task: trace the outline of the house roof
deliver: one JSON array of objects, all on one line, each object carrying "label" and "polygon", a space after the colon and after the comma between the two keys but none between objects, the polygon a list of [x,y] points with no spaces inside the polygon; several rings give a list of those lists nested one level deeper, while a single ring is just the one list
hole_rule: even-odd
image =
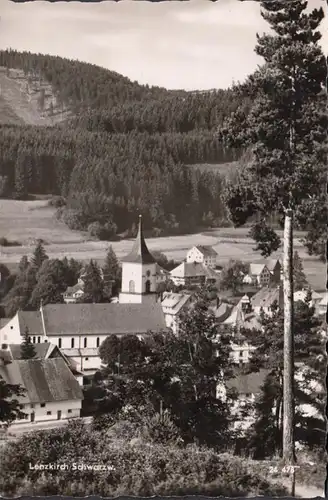
[{"label": "house roof", "polygon": [[[35,343],[37,344],[33,344],[36,354],[35,358],[33,359],[46,359],[50,346],[54,346],[52,344],[48,343]],[[20,360],[21,358],[21,345],[19,344],[10,344],[9,347],[10,350],[12,355],[12,359],[16,360]]]},{"label": "house roof", "polygon": [[[157,331],[166,329],[165,321],[163,311],[160,303],[150,304],[125,304],[105,303],[103,304],[47,304],[43,309],[43,314],[46,332],[47,335],[97,335],[101,334],[105,335],[116,334],[143,334],[149,331]],[[26,313],[29,323],[35,327],[34,330],[30,328],[30,334],[37,332],[43,333],[42,328],[41,316],[39,311],[33,312],[20,311],[21,322],[24,323]],[[30,315],[35,314],[34,320]]]},{"label": "house roof", "polygon": [[44,333],[42,324],[41,311],[23,311],[19,310],[17,313],[20,331],[21,335],[25,335],[24,334],[27,327],[30,335],[43,335]]},{"label": "house roof", "polygon": [[214,257],[218,255],[218,253],[214,250],[212,246],[208,245],[197,245],[196,247],[203,255],[208,256],[212,256]]},{"label": "house roof", "polygon": [[65,362],[63,358],[54,358],[52,359],[16,360],[11,363],[0,368],[0,375],[5,379],[7,383],[22,385],[26,390],[26,394],[21,398],[19,398],[21,402],[40,403],[55,402],[71,400],[83,400],[83,394],[78,382]]},{"label": "house roof", "polygon": [[266,267],[266,265],[264,264],[255,263],[251,263],[249,269],[249,274],[255,276],[257,276],[261,274]]},{"label": "house roof", "polygon": [[273,272],[278,263],[280,265],[281,265],[279,259],[269,259],[265,262],[266,266],[270,272]]},{"label": "house roof", "polygon": [[238,394],[252,394],[256,395],[261,392],[261,388],[269,371],[265,369],[260,369],[259,372],[248,374],[239,373],[237,368],[235,378],[229,379],[226,384],[229,389],[233,388],[237,390]]},{"label": "house roof", "polygon": [[61,351],[65,356],[70,357],[79,357],[84,356],[82,357],[88,356],[92,357],[99,356],[99,353],[98,348],[78,348],[76,349],[61,349]]},{"label": "house roof", "polygon": [[63,295],[68,296],[70,296],[79,291],[82,291],[83,293],[84,286],[82,283],[78,283],[73,286],[67,287],[67,288],[63,294]]},{"label": "house roof", "polygon": [[279,287],[264,287],[259,290],[251,299],[251,303],[252,307],[271,307],[276,300],[278,304],[281,308],[283,304],[283,292],[282,287],[278,286]]},{"label": "house roof", "polygon": [[170,272],[162,267],[157,263],[156,264],[156,273],[159,274],[166,275],[170,275]]},{"label": "house roof", "polygon": [[169,292],[164,292],[163,295],[163,299],[161,303],[162,308],[166,308],[170,309],[170,312],[174,314],[178,314],[186,303],[190,300],[191,296],[190,294],[185,294],[181,293],[181,294]]},{"label": "house roof", "polygon": [[217,321],[220,322],[224,322],[230,315],[233,308],[234,307],[230,304],[223,302],[217,307],[215,305],[211,306],[210,307],[210,308],[213,312]]},{"label": "house roof", "polygon": [[1,318],[0,321],[0,329],[2,329],[10,320],[10,318]]},{"label": "house roof", "polygon": [[149,251],[143,236],[142,218],[140,214],[139,218],[139,222],[138,233],[134,243],[131,252],[127,256],[122,259],[122,262],[136,263],[149,264],[156,263],[155,259]]},{"label": "house roof", "polygon": [[216,279],[217,275],[214,270],[205,266],[201,263],[193,262],[187,263],[189,262],[183,262],[171,271],[171,276],[176,277],[181,277],[185,278],[190,277],[202,277],[204,276],[211,279]]}]

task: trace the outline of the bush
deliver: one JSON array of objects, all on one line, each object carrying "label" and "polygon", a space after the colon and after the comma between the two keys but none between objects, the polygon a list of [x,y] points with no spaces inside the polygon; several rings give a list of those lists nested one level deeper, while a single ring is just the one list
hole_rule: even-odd
[{"label": "bush", "polygon": [[91,237],[95,237],[101,240],[108,240],[114,236],[116,235],[117,227],[114,223],[111,222],[101,223],[97,221],[90,224],[89,224],[88,228],[88,232]]},{"label": "bush", "polygon": [[179,430],[175,424],[172,420],[169,412],[165,410],[162,415],[158,413],[153,416],[146,418],[141,430],[141,436],[146,442],[177,445],[183,443]]},{"label": "bush", "polygon": [[[58,495],[70,495],[83,496],[94,494],[105,497],[123,495],[196,495],[210,495],[243,496],[268,494],[273,496],[282,492],[280,487],[272,487],[257,472],[246,467],[242,461],[229,455],[219,455],[212,450],[202,449],[194,445],[182,448],[171,445],[118,442],[112,432],[99,432],[77,420],[62,428],[38,432],[20,437],[17,441],[6,444],[0,449],[0,482],[2,495],[33,495],[37,496]],[[68,464],[68,470],[49,470],[43,475],[29,467],[29,464],[41,463]],[[72,470],[72,463],[82,463],[89,466],[101,464],[110,467],[110,471],[83,470]]]}]

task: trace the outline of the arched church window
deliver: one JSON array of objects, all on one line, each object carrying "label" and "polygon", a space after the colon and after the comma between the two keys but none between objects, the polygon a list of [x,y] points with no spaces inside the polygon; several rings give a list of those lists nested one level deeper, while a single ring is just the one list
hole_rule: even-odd
[{"label": "arched church window", "polygon": [[134,293],[135,291],[135,282],[132,280],[130,280],[129,283],[129,291],[130,293]]},{"label": "arched church window", "polygon": [[149,277],[151,273],[149,269],[148,271],[147,269],[146,276]]},{"label": "arched church window", "polygon": [[145,288],[147,294],[148,293],[150,292],[150,287],[151,285],[149,280],[147,280],[145,284]]}]

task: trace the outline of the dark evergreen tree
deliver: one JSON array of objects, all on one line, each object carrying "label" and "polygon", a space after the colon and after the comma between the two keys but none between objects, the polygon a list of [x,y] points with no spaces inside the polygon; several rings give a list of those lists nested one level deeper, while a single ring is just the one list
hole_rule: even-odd
[{"label": "dark evergreen tree", "polygon": [[63,294],[67,287],[69,278],[68,271],[63,262],[58,259],[45,259],[36,275],[36,284],[31,295],[30,304],[33,309],[36,309],[40,307],[41,302],[45,305],[48,303],[63,303]]},{"label": "dark evergreen tree", "polygon": [[44,261],[48,259],[45,249],[43,245],[42,240],[38,240],[37,244],[34,250],[33,254],[31,258],[31,264],[36,270],[40,269]]},{"label": "dark evergreen tree", "polygon": [[[295,438],[308,446],[324,446],[323,436],[324,394],[323,380],[325,380],[326,360],[324,340],[322,336],[321,320],[315,316],[315,309],[310,306],[311,296],[310,292],[305,302],[297,302],[295,306],[295,319],[294,323],[295,339],[295,401],[296,407],[295,424]],[[250,436],[252,450],[257,455],[273,456],[275,452],[281,452],[281,444],[283,413],[283,357],[284,341],[283,337],[284,325],[284,313],[274,306],[271,316],[262,315],[261,322],[264,330],[242,330],[243,334],[249,343],[257,348],[252,355],[248,371],[252,373],[264,368],[267,372],[261,397],[256,405],[257,417]],[[301,405],[310,404],[318,412],[318,416],[306,417],[301,410]],[[267,442],[272,444],[264,449],[263,443],[257,436],[266,436]]]},{"label": "dark evergreen tree", "polygon": [[285,340],[284,399],[285,413],[283,438],[285,463],[293,463],[295,459],[293,435],[295,426],[294,415],[293,372],[294,367],[292,254],[293,220],[301,228],[307,231],[306,245],[310,253],[316,252],[322,255],[326,239],[327,204],[324,186],[326,181],[327,131],[328,118],[326,102],[326,59],[318,42],[321,37],[318,28],[324,16],[322,7],[306,14],[307,2],[302,0],[282,1],[261,1],[263,19],[268,21],[273,33],[257,36],[256,53],[264,58],[265,64],[249,78],[244,87],[246,92],[256,97],[250,113],[237,112],[222,133],[231,145],[252,149],[253,160],[240,172],[239,180],[228,187],[226,199],[231,218],[235,225],[244,225],[252,216],[253,220],[252,235],[256,240],[263,255],[268,255],[280,245],[280,240],[268,222],[273,214],[284,224],[284,289],[289,300],[285,300]]},{"label": "dark evergreen tree", "polygon": [[253,234],[259,244],[266,245],[266,255],[277,248],[279,240],[267,223],[270,214],[275,214],[283,224],[286,208],[294,209],[295,224],[308,231],[306,245],[310,251],[316,251],[326,239],[326,208],[324,187],[326,172],[326,132],[327,122],[325,85],[326,81],[326,61],[319,43],[321,37],[318,28],[324,16],[322,7],[306,13],[307,1],[293,0],[288,2],[278,1],[261,1],[262,16],[269,24],[274,33],[257,36],[256,53],[264,58],[265,64],[249,78],[243,86],[244,91],[255,98],[249,114],[238,110],[226,124],[221,134],[230,145],[250,148],[252,159],[240,173],[238,182],[228,186],[227,201],[230,215],[235,225],[240,226],[257,213],[257,218],[253,228]]},{"label": "dark evergreen tree", "polygon": [[302,261],[297,251],[294,252],[293,261],[293,278],[294,290],[297,291],[301,290],[309,286],[308,281],[304,272]]},{"label": "dark evergreen tree", "polygon": [[30,335],[28,327],[26,327],[24,333],[23,342],[21,343],[21,347],[20,351],[21,359],[31,359],[35,358],[36,354],[36,351],[34,346],[32,342],[31,343]]},{"label": "dark evergreen tree", "polygon": [[86,267],[83,275],[84,289],[84,294],[82,298],[81,297],[81,302],[88,303],[100,303],[105,301],[104,286],[104,282],[101,275],[100,269],[98,265],[95,261],[91,260]]},{"label": "dark evergreen tree", "polygon": [[26,271],[29,266],[29,261],[27,256],[25,254],[21,259],[19,263],[19,270],[21,273],[25,271]]},{"label": "dark evergreen tree", "polygon": [[21,411],[22,407],[17,398],[25,395],[25,390],[22,386],[15,384],[8,384],[0,375],[0,426],[8,427],[15,419],[24,418],[25,414]]}]

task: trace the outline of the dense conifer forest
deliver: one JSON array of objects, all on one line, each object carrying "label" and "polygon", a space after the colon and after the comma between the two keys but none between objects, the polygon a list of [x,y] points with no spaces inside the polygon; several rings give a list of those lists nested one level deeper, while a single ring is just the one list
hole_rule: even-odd
[{"label": "dense conifer forest", "polygon": [[238,109],[247,114],[251,101],[235,89],[201,92],[171,91],[161,88],[140,85],[114,72],[89,64],[51,56],[6,50],[0,52],[0,66],[21,71],[28,82],[45,81],[51,85],[56,109],[70,109],[70,117],[61,123],[51,127],[5,124],[0,127],[0,196],[25,199],[32,195],[48,194],[60,196],[58,215],[73,229],[88,229],[93,235],[106,239],[118,234],[133,232],[133,223],[136,219],[136,211],[143,214],[146,228],[151,229],[155,234],[187,232],[198,227],[207,227],[224,223],[227,217],[221,197],[224,181],[217,173],[195,169],[191,165],[205,163],[222,164],[238,159],[240,152],[224,149],[218,137],[218,132],[224,120]]}]

